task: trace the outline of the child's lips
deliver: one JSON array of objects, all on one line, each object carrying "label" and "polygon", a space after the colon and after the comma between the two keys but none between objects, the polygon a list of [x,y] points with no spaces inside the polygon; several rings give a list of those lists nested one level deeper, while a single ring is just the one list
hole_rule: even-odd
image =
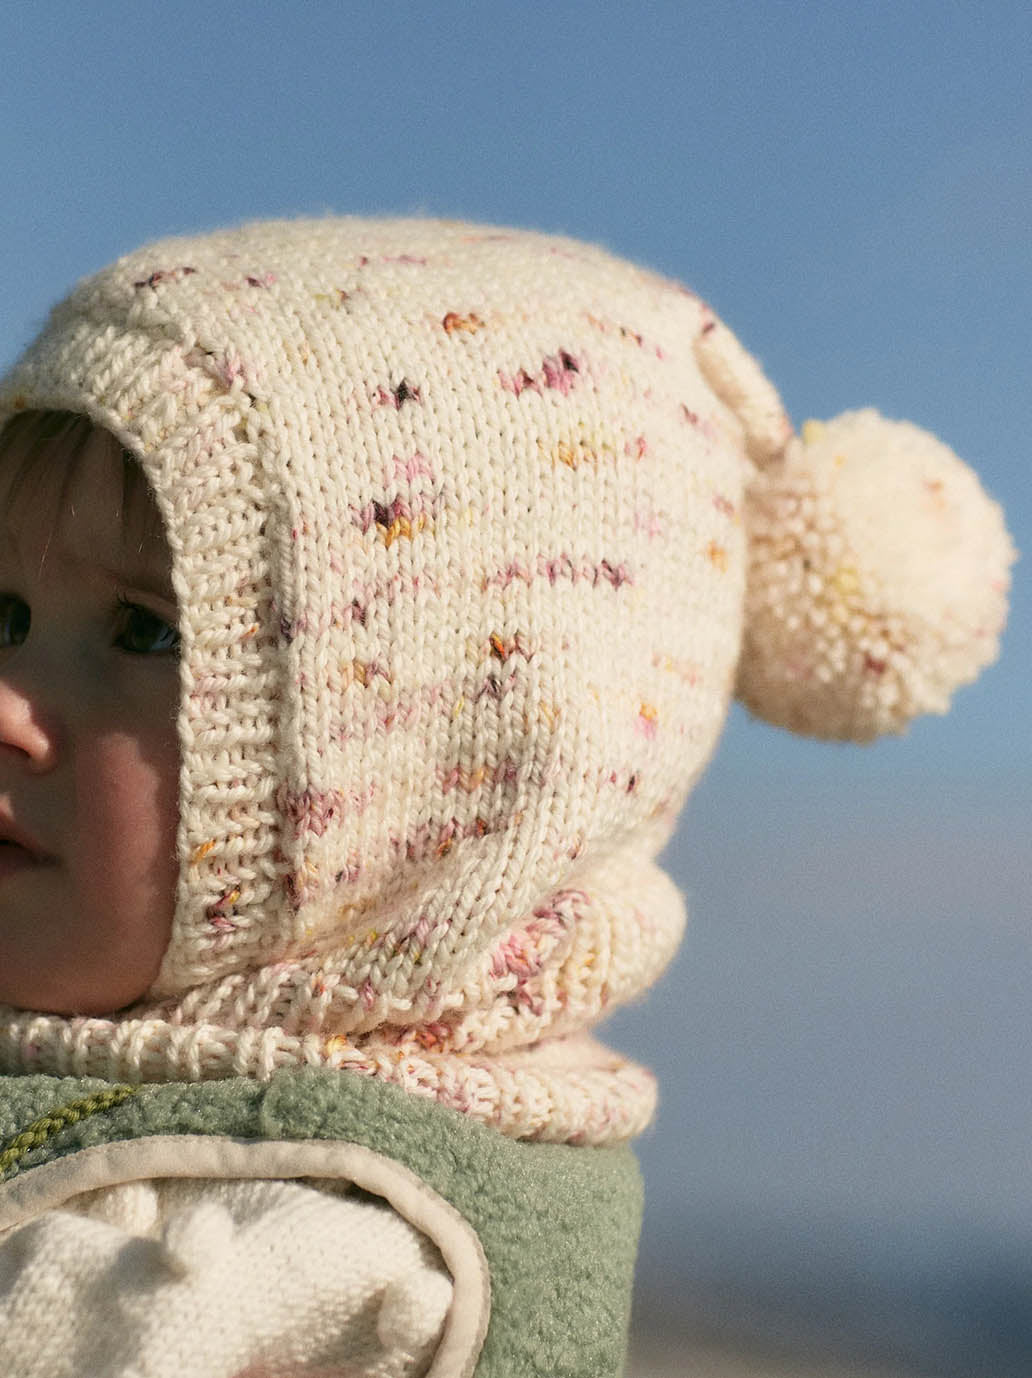
[{"label": "child's lips", "polygon": [[34,839],[9,818],[0,815],[0,877],[28,867],[44,865],[52,860],[37,843]]},{"label": "child's lips", "polygon": [[5,839],[0,839],[0,880],[19,871],[41,865],[41,861],[26,848],[17,842]]}]

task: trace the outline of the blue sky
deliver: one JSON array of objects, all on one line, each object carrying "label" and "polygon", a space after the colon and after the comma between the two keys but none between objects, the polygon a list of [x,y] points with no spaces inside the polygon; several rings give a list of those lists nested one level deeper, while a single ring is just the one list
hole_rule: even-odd
[{"label": "blue sky", "polygon": [[[1032,9],[1006,0],[870,3],[521,3],[68,3],[8,5],[0,22],[0,366],[9,362],[71,282],[150,237],[276,214],[424,212],[558,230],[592,239],[689,282],[714,304],[778,384],[795,421],[865,404],[930,427],[977,467],[1024,551],[1032,546],[1028,429],[1032,303]],[[616,1020],[614,1037],[659,1067],[665,1082],[660,1124],[643,1145],[656,1221],[712,1201],[743,1210],[832,1208],[857,1214],[914,1204],[995,1221],[1021,1191],[1020,1221],[1032,1239],[1026,1172],[1032,1096],[1028,1021],[1032,616],[1024,565],[1019,565],[1002,661],[958,697],[951,716],[918,722],[906,737],[869,748],[818,746],[752,722],[735,708],[717,758],[689,806],[668,858],[693,907],[686,949],[652,1000]]]}]

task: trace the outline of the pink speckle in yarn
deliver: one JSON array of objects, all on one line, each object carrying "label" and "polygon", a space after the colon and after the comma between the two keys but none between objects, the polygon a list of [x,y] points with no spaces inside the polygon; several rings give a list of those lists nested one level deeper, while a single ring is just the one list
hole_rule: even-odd
[{"label": "pink speckle in yarn", "polygon": [[554,584],[561,580],[568,580],[575,584],[583,579],[595,586],[604,580],[617,589],[626,583],[634,583],[633,578],[625,564],[616,565],[604,558],[599,564],[586,558],[577,563],[566,553],[550,558],[542,554],[538,555],[535,571],[529,570],[523,562],[515,561],[494,574],[484,576],[481,582],[482,592],[492,585],[504,588],[517,579],[529,585],[536,577],[547,578],[549,583]]},{"label": "pink speckle in yarn", "polygon": [[409,458],[404,458],[394,455],[388,470],[386,465],[383,480],[385,485],[395,480],[401,479],[411,483],[415,479],[420,476],[430,478],[434,477],[432,466],[426,457],[417,452]]},{"label": "pink speckle in yarn", "polygon": [[390,406],[399,411],[406,402],[422,403],[421,389],[404,378],[398,384],[387,387],[380,385],[373,396],[373,403],[378,406]]},{"label": "pink speckle in yarn", "polygon": [[164,282],[172,282],[177,281],[186,276],[195,274],[197,270],[189,265],[172,269],[154,270],[147,278],[133,282],[134,288],[139,289],[148,287],[153,288]]},{"label": "pink speckle in yarn", "polygon": [[530,389],[540,394],[542,390],[540,385],[534,377],[528,373],[526,369],[521,369],[518,373],[511,376],[499,371],[498,376],[502,387],[518,398],[525,391]]},{"label": "pink speckle in yarn", "polygon": [[579,373],[580,367],[576,359],[563,350],[558,357],[548,356],[543,362],[543,374],[546,387],[555,389],[565,396],[570,392],[573,384],[573,377]]},{"label": "pink speckle in yarn", "polygon": [[657,731],[658,712],[655,707],[647,703],[641,703],[636,721],[638,730],[643,736],[650,740],[655,738]]},{"label": "pink speckle in yarn", "polygon": [[231,911],[241,896],[241,891],[239,887],[234,887],[223,892],[217,900],[208,905],[205,912],[210,925],[217,931],[221,933],[234,932],[236,925],[231,917]]},{"label": "pink speckle in yarn", "polygon": [[650,541],[657,536],[665,535],[666,528],[659,514],[653,511],[648,513],[636,512],[634,519],[634,531],[643,532]]},{"label": "pink speckle in yarn", "polygon": [[558,354],[544,357],[539,374],[533,375],[524,367],[512,376],[499,369],[498,378],[502,387],[517,397],[527,390],[542,394],[545,389],[558,390],[563,397],[569,394],[582,367],[581,362],[567,350],[560,350]]}]

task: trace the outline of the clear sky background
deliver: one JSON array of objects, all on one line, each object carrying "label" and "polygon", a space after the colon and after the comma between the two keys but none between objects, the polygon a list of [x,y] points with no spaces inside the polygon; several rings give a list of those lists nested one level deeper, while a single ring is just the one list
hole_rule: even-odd
[{"label": "clear sky background", "polygon": [[[318,3],[54,3],[6,5],[0,32],[0,366],[8,364],[71,282],[149,238],[260,217],[304,213],[427,213],[531,226],[586,237],[687,281],[713,303],[779,386],[795,422],[865,404],[928,426],[977,468],[1025,552],[1032,546],[1029,413],[1032,396],[1032,10],[1025,0],[849,2],[455,3]],[[691,1241],[704,1216],[747,1234],[751,1221],[840,1222],[859,1239],[908,1237],[948,1260],[951,1238],[913,1220],[975,1225],[991,1239],[1032,1241],[1031,848],[1030,816],[1032,620],[1026,565],[1019,565],[1002,661],[957,697],[953,712],[871,748],[818,746],[751,721],[739,709],[667,855],[693,914],[683,954],[649,1002],[613,1020],[612,1038],[659,1068],[664,1088],[660,1122],[641,1146],[651,1192],[643,1267],[657,1276],[699,1266]]]}]

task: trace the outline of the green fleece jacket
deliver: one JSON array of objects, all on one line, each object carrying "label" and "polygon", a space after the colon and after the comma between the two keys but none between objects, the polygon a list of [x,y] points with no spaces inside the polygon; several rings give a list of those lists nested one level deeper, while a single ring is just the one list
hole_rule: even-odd
[{"label": "green fleece jacket", "polygon": [[244,1078],[210,1082],[123,1086],[96,1080],[27,1075],[0,1078],[0,1235],[83,1192],[129,1180],[167,1176],[342,1177],[386,1200],[437,1242],[455,1283],[452,1311],[430,1374],[484,1378],[610,1378],[623,1372],[633,1269],[641,1216],[641,1181],[635,1158],[629,1147],[597,1148],[516,1142],[439,1105],[370,1078],[315,1069],[279,1072],[268,1083]]}]

